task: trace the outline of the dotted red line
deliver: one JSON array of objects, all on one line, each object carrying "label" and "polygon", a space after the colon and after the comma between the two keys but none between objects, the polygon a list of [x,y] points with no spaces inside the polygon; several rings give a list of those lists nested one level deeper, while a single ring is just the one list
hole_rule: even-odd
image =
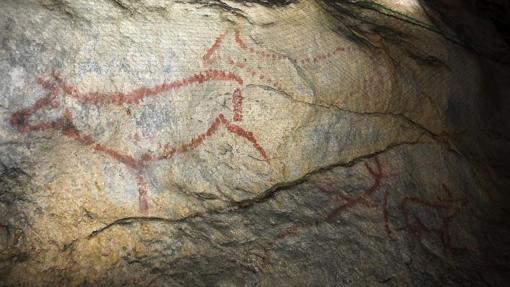
[{"label": "dotted red line", "polygon": [[230,132],[244,138],[249,141],[252,145],[261,155],[267,163],[271,162],[267,154],[263,148],[257,142],[257,141],[252,132],[246,130],[237,125],[233,124],[229,121],[221,114],[219,116],[222,123],[227,129]]},{"label": "dotted red line", "polygon": [[147,213],[149,208],[149,205],[147,195],[147,189],[144,177],[143,176],[140,171],[137,171],[136,175],[135,175],[137,183],[138,188],[139,200],[139,208],[142,213]]},{"label": "dotted red line", "polygon": [[220,47],[221,43],[225,37],[227,33],[225,32],[216,38],[213,44],[206,52],[203,56],[202,58],[205,63],[209,62],[211,57],[216,50]]},{"label": "dotted red line", "polygon": [[295,59],[279,54],[268,52],[264,50],[250,47],[241,39],[240,32],[239,30],[235,30],[235,41],[240,48],[244,50],[262,57],[269,60],[277,60],[290,59],[294,61],[303,65],[316,64],[326,60],[335,56],[341,52],[347,51],[343,46],[338,46],[330,51],[321,53],[311,57],[304,57]]},{"label": "dotted red line", "polygon": [[236,89],[233,94],[232,101],[234,113],[233,118],[234,121],[241,121],[242,119],[242,114],[243,108],[242,106],[243,102],[243,98],[241,94],[241,90],[240,89]]},{"label": "dotted red line", "polygon": [[347,50],[343,47],[339,46],[336,48],[324,53],[316,55],[315,57],[307,57],[297,60],[302,64],[316,64],[323,61],[328,59],[336,55],[341,52]]},{"label": "dotted red line", "polygon": [[225,126],[228,131],[249,141],[254,147],[268,163],[270,161],[265,150],[260,146],[252,133],[232,123],[225,118],[223,114],[219,114],[208,128],[206,132],[196,135],[190,142],[177,147],[170,147],[166,146],[165,150],[162,154],[158,155],[145,154],[140,158],[145,162],[150,161],[167,160],[176,155],[185,153],[198,147],[208,138],[214,135],[218,130],[221,125]]},{"label": "dotted red line", "polygon": [[258,72],[244,64],[239,62],[234,61],[232,58],[228,58],[228,63],[233,66],[240,68],[248,75],[252,78],[254,79],[258,79],[263,81],[270,86],[275,88],[275,89],[288,95],[293,98],[297,98],[296,94],[290,91],[282,85],[282,84],[266,74],[267,73]]},{"label": "dotted red line", "polygon": [[157,95],[166,91],[175,91],[190,85],[193,84],[202,84],[209,81],[233,81],[241,85],[243,84],[243,80],[238,76],[231,72],[216,70],[207,70],[200,73],[195,74],[180,80],[172,81],[151,87],[147,87],[143,86],[126,93],[115,92],[113,93],[91,92],[81,93],[74,87],[65,83],[58,73],[53,72],[53,76],[54,78],[64,91],[66,95],[72,97],[82,104],[99,105],[103,105],[110,104],[114,105],[133,104],[137,104],[146,97]]}]

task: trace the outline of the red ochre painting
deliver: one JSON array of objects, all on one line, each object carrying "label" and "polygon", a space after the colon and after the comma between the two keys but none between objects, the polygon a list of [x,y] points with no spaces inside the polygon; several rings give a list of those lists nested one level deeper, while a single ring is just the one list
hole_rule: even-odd
[{"label": "red ochre painting", "polygon": [[181,88],[190,85],[200,85],[212,81],[227,81],[236,82],[241,87],[244,81],[234,73],[216,70],[207,70],[186,78],[151,87],[141,87],[126,93],[80,92],[74,87],[66,83],[56,71],[51,74],[53,81],[39,77],[37,81],[41,87],[47,91],[47,95],[38,100],[31,106],[18,111],[12,114],[10,122],[19,132],[23,133],[47,130],[59,130],[67,137],[110,157],[134,171],[136,176],[139,194],[139,204],[141,212],[147,212],[149,206],[147,196],[147,189],[145,181],[142,175],[142,171],[147,164],[154,161],[167,160],[177,155],[196,149],[205,141],[211,138],[222,125],[229,132],[244,139],[251,144],[266,162],[270,161],[266,151],[257,141],[253,133],[234,123],[242,121],[242,96],[240,87],[231,92],[234,112],[233,120],[229,120],[221,113],[213,118],[207,130],[192,137],[191,141],[177,146],[165,147],[161,153],[145,153],[137,159],[130,155],[124,154],[110,147],[98,143],[90,136],[77,129],[73,117],[72,111],[65,109],[61,117],[53,121],[35,124],[30,124],[30,118],[36,113],[43,109],[50,109],[60,107],[60,102],[56,99],[61,94],[75,100],[83,105],[138,105],[144,98],[170,91],[177,91]]},{"label": "red ochre painting", "polygon": [[[137,182],[140,212],[147,213],[149,209],[147,186],[143,174],[144,169],[152,162],[167,160],[198,148],[206,141],[211,139],[222,126],[228,132],[243,139],[269,164],[270,160],[268,153],[258,141],[254,133],[238,125],[244,118],[242,89],[246,83],[236,72],[214,69],[206,69],[189,76],[150,87],[142,86],[127,92],[83,92],[66,82],[59,72],[52,71],[47,78],[37,76],[37,82],[47,94],[30,106],[13,113],[10,118],[10,124],[20,133],[40,132],[50,130],[59,131],[65,136],[97,152],[105,155],[124,165],[132,171]],[[163,94],[178,93],[182,88],[190,86],[199,87],[209,82],[229,82],[239,86],[232,91],[232,119],[228,119],[224,114],[220,113],[211,119],[210,124],[204,132],[192,136],[190,141],[176,146],[167,145],[158,152],[146,152],[136,158],[99,143],[93,138],[77,128],[71,110],[64,108],[61,116],[55,120],[35,124],[31,123],[31,117],[40,111],[58,108],[61,104],[57,98],[61,96],[71,99],[84,106],[136,106],[146,98]],[[398,208],[403,216],[405,225],[397,230],[406,230],[421,241],[428,237],[437,237],[445,249],[456,249],[450,237],[450,224],[464,208],[465,201],[454,198],[444,183],[442,187],[447,196],[433,201],[415,197],[406,197],[399,200]],[[372,163],[364,162],[364,166],[373,183],[358,196],[348,197],[337,193],[333,194],[327,193],[337,205],[322,218],[321,222],[334,222],[344,213],[356,207],[369,208],[381,208],[384,227],[387,236],[391,238],[395,231],[390,228],[389,191],[381,188],[384,179],[393,176],[385,171],[379,159],[375,157]],[[275,76],[256,69],[234,59],[233,55],[220,55],[218,51],[231,33],[225,32],[218,36],[202,56],[202,63],[207,67],[219,59],[225,59],[225,64],[255,80],[261,80],[281,92],[294,96]],[[279,61],[288,59],[303,66],[320,64],[347,49],[340,46],[328,51],[323,51],[313,56],[291,58],[290,56],[273,53],[251,46],[243,41],[239,30],[234,30],[232,44],[245,54],[243,58],[258,57],[265,61]],[[439,214],[441,218],[440,226],[428,226],[414,210],[423,209]],[[300,233],[311,226],[294,224],[278,233],[274,238],[275,242]],[[378,203],[372,198],[382,191],[382,202]]]},{"label": "red ochre painting", "polygon": [[[480,249],[477,245],[471,246],[462,246],[455,242],[452,237],[453,232],[451,227],[457,219],[460,223],[461,214],[473,216],[473,208],[469,208],[467,199],[462,197],[456,197],[444,183],[440,184],[441,190],[436,198],[430,199],[424,197],[408,196],[397,198],[393,195],[392,201],[396,203],[395,207],[390,209],[390,191],[388,186],[383,187],[385,179],[398,175],[398,173],[388,173],[378,157],[374,157],[371,165],[369,161],[363,162],[366,172],[373,182],[357,196],[350,197],[342,194],[338,191],[334,191],[318,188],[317,190],[325,195],[336,207],[327,211],[326,216],[321,215],[319,221],[313,224],[293,224],[279,231],[273,238],[275,243],[290,237],[296,236],[310,229],[318,224],[335,222],[344,214],[351,212],[355,209],[361,210],[368,209],[379,209],[387,238],[394,240],[398,239],[397,232],[406,232],[412,236],[428,251],[427,242],[433,242],[442,247],[444,252],[454,252],[458,250],[479,253]],[[390,211],[394,218],[401,217],[403,224],[393,229],[390,219]]]},{"label": "red ochre painting", "polygon": [[[236,72],[214,69],[206,69],[181,79],[175,80],[150,87],[142,86],[127,92],[84,92],[69,84],[59,72],[53,70],[47,77],[37,76],[37,82],[47,94],[38,100],[34,104],[13,113],[10,118],[10,124],[20,133],[40,132],[50,130],[59,131],[65,136],[84,146],[109,157],[129,168],[135,176],[138,188],[139,198],[139,208],[142,213],[147,213],[149,209],[147,186],[143,174],[144,168],[152,162],[166,160],[198,148],[203,143],[208,140],[222,127],[231,134],[244,139],[269,165],[270,159],[268,153],[258,141],[254,133],[238,125],[243,119],[243,102],[242,89],[246,82]],[[58,108],[61,104],[57,97],[62,96],[73,100],[84,106],[135,106],[139,104],[146,98],[163,94],[178,93],[180,89],[189,86],[198,87],[212,81],[219,82],[230,82],[239,86],[232,91],[232,119],[228,119],[222,112],[212,119],[209,125],[204,132],[192,136],[189,142],[174,146],[165,146],[162,151],[156,153],[147,152],[136,158],[132,155],[123,153],[111,147],[98,143],[94,138],[77,128],[76,121],[71,110],[67,108],[63,108],[63,113],[57,119],[41,123],[32,123],[31,119],[36,113]],[[253,56],[267,60],[276,61],[284,59],[292,59],[303,65],[317,64],[336,55],[346,49],[339,46],[330,51],[322,52],[314,56],[295,58],[268,52],[264,50],[249,46],[243,41],[239,31],[235,30],[233,34],[233,42],[246,57]],[[243,71],[253,78],[259,78],[274,86],[276,90],[285,91],[285,89],[273,76],[255,71],[244,65],[236,62],[230,56],[226,56],[227,62],[234,69]],[[216,60],[213,56],[231,33],[227,31],[218,36],[213,43],[203,54],[201,58],[203,64],[207,66]]]}]

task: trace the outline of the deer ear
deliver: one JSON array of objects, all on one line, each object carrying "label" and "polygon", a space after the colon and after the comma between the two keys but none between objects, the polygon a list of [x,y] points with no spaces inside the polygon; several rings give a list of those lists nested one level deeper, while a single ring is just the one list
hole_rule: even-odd
[{"label": "deer ear", "polygon": [[50,104],[52,108],[58,108],[60,105],[60,101],[59,101],[55,99],[53,100],[52,100]]},{"label": "deer ear", "polygon": [[67,108],[65,108],[64,113],[63,115],[66,120],[72,120],[72,112]]},{"label": "deer ear", "polygon": [[61,88],[63,91],[65,95],[77,95],[78,93],[78,91],[72,86],[66,83],[64,79],[59,71],[53,70],[51,74],[59,88]]},{"label": "deer ear", "polygon": [[46,88],[49,84],[49,81],[40,76],[37,76],[36,78],[36,82],[42,87],[46,89]]},{"label": "deer ear", "polygon": [[51,94],[56,95],[57,93],[57,88],[56,84],[50,81],[45,79],[38,75],[36,80],[39,85],[44,89],[50,92]]},{"label": "deer ear", "polygon": [[10,119],[10,125],[14,127],[20,131],[22,131],[26,126],[26,125],[28,118],[30,115],[28,110],[23,110],[13,113]]}]

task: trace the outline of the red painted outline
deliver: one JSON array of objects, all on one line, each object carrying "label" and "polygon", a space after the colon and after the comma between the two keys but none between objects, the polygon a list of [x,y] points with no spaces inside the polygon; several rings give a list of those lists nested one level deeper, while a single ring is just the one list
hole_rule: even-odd
[{"label": "red painted outline", "polygon": [[[379,206],[370,199],[370,196],[377,192],[381,187],[383,179],[394,175],[392,174],[387,175],[384,171],[381,163],[377,157],[374,158],[375,168],[365,161],[364,164],[365,168],[374,181],[368,189],[359,195],[354,197],[349,197],[342,194],[330,192],[318,187],[318,191],[323,193],[335,201],[341,201],[342,204],[331,210],[327,214],[324,218],[324,222],[333,222],[344,212],[357,206],[362,205],[366,207],[374,208]],[[282,230],[273,238],[275,241],[283,239],[287,237],[297,235],[307,228],[312,227],[296,224],[294,224]],[[387,236],[391,238],[393,232],[390,227],[389,221],[388,202],[388,191],[384,189],[383,208],[384,225]]]},{"label": "red painted outline", "polygon": [[298,235],[302,232],[303,226],[298,224],[293,224],[286,228],[285,228],[273,237],[273,241],[278,241],[286,238],[290,236],[294,236]]},{"label": "red painted outline", "polygon": [[232,100],[232,104],[234,109],[234,113],[233,120],[236,121],[240,121],[242,120],[242,116],[243,108],[242,110],[243,99],[240,89],[236,89],[233,94]]},{"label": "red painted outline", "polygon": [[340,45],[326,52],[323,52],[310,57],[303,57],[293,58],[274,53],[261,49],[248,46],[242,39],[239,30],[235,30],[235,42],[241,49],[257,55],[270,60],[279,60],[288,59],[294,61],[303,65],[317,64],[323,61],[333,57],[342,52],[346,51],[346,48]]},{"label": "red painted outline", "polygon": [[[416,197],[404,197],[400,202],[399,207],[404,217],[407,229],[421,242],[423,241],[424,234],[435,234],[439,237],[444,248],[449,250],[458,249],[458,247],[454,246],[450,237],[450,227],[451,223],[459,214],[466,205],[468,201],[460,199],[455,199],[446,185],[441,184],[443,191],[447,194],[448,198],[439,198],[435,201],[431,201]],[[412,205],[438,212],[442,221],[441,225],[438,227],[427,226],[419,217],[411,212],[411,207]],[[443,216],[444,212],[447,214]]]},{"label": "red painted outline", "polygon": [[247,75],[254,79],[264,81],[268,85],[276,90],[286,94],[292,98],[296,98],[298,96],[292,92],[278,81],[273,78],[265,73],[259,72],[243,63],[235,61],[230,57],[227,62],[232,66],[239,68]]},{"label": "red painted outline", "polygon": [[[441,187],[446,195],[446,197],[439,197],[435,200],[429,200],[418,197],[403,197],[397,206],[404,218],[405,223],[404,227],[396,228],[395,231],[406,231],[411,234],[422,244],[427,236],[434,236],[438,238],[445,250],[464,250],[469,252],[480,253],[480,248],[477,246],[460,246],[454,243],[450,235],[452,222],[465,210],[470,211],[467,207],[468,203],[466,199],[455,198],[452,193],[446,185],[442,183]],[[372,185],[361,194],[355,197],[350,197],[340,194],[335,194],[319,187],[319,191],[336,200],[341,200],[343,203],[329,212],[324,219],[327,222],[332,222],[342,213],[356,206],[377,207],[370,198],[381,188],[382,180],[390,175],[386,175],[379,160],[374,158],[375,166],[371,166],[367,161],[364,164],[367,171],[373,179]],[[274,236],[272,244],[285,238],[298,235],[315,224],[293,224],[281,230]],[[420,208],[437,213],[441,220],[439,226],[428,226],[421,217],[412,211],[416,208]],[[389,192],[384,190],[383,199],[383,213],[385,230],[388,237],[395,233],[390,227],[388,202]]]},{"label": "red painted outline", "polygon": [[[354,207],[358,205],[370,205],[369,200],[370,196],[380,190],[383,178],[388,177],[385,173],[379,160],[376,156],[374,159],[375,165],[375,169],[366,162],[363,163],[367,171],[372,178],[373,182],[371,186],[365,191],[359,195],[355,197],[349,198],[351,197],[341,196],[341,198],[344,202],[343,204],[335,208],[328,213],[325,218],[326,222],[331,222],[335,221],[338,216],[345,211]],[[392,232],[389,223],[388,198],[388,191],[384,189],[383,196],[383,214],[385,231],[388,236],[391,236]]]},{"label": "red painted outline", "polygon": [[240,35],[240,31],[236,29],[235,32],[235,41],[241,49],[248,49],[248,48],[245,42],[241,39]]},{"label": "red painted outline", "polygon": [[233,73],[219,70],[206,70],[204,71],[179,80],[172,81],[150,87],[144,87],[138,88],[126,93],[109,93],[93,92],[81,93],[74,87],[65,83],[58,73],[54,72],[51,74],[64,91],[66,95],[76,100],[82,104],[89,105],[104,105],[109,104],[114,105],[137,104],[146,97],[157,95],[167,91],[176,91],[187,86],[194,84],[202,84],[211,81],[229,81],[236,82],[240,85],[242,85],[243,81],[240,77]]},{"label": "red painted outline", "polygon": [[177,147],[165,147],[165,151],[159,155],[144,154],[141,158],[142,162],[165,160],[169,159],[176,155],[185,153],[194,149],[201,145],[205,140],[215,134],[218,130],[220,126],[224,126],[230,133],[243,138],[250,142],[268,164],[270,160],[265,150],[258,143],[252,132],[246,130],[237,125],[231,123],[231,121],[227,120],[224,115],[220,113],[213,121],[206,132],[195,136],[190,142]]},{"label": "red painted outline", "polygon": [[[138,187],[139,197],[139,207],[141,212],[146,213],[149,208],[147,197],[147,189],[143,174],[143,170],[148,162],[171,159],[174,155],[182,154],[197,148],[208,138],[215,134],[220,125],[225,127],[228,132],[247,140],[268,164],[270,160],[265,150],[257,141],[253,133],[248,131],[226,119],[224,115],[220,113],[213,121],[205,133],[194,136],[190,143],[186,143],[176,147],[166,147],[164,152],[160,155],[155,155],[148,153],[143,154],[138,160],[132,156],[125,154],[98,143],[91,137],[78,130],[73,121],[73,116],[70,110],[66,108],[62,116],[53,121],[33,125],[29,123],[30,118],[44,107],[55,108],[61,104],[55,99],[61,91],[64,96],[68,96],[85,105],[126,104],[137,104],[146,97],[156,95],[166,91],[176,90],[184,86],[196,83],[201,84],[211,80],[226,81],[233,81],[242,86],[243,80],[233,73],[214,70],[209,70],[202,73],[195,74],[182,80],[174,81],[148,88],[142,87],[127,93],[101,93],[97,92],[81,93],[75,88],[65,83],[57,72],[51,72],[54,82],[37,77],[37,83],[48,92],[44,97],[38,100],[31,106],[15,112],[10,116],[10,124],[21,133],[25,133],[34,131],[55,130],[62,131],[63,135],[83,145],[90,147],[96,151],[106,155],[130,168],[134,172]],[[234,121],[241,121],[242,103],[241,89],[237,88],[233,91]]]},{"label": "red painted outline", "polygon": [[[307,65],[318,64],[337,55],[342,52],[346,51],[349,49],[340,45],[326,52],[322,52],[312,56],[306,56],[294,58],[280,54],[267,51],[258,47],[252,47],[247,44],[242,38],[241,33],[238,29],[234,29],[234,43],[242,50],[258,56],[263,58],[267,60],[276,61],[283,60],[287,59],[293,61],[302,65]],[[207,49],[202,57],[204,63],[209,65],[212,61],[212,57],[215,52],[219,49],[225,38],[228,32],[224,32],[217,37],[211,46]]]},{"label": "red painted outline", "polygon": [[213,55],[215,51],[219,48],[227,33],[228,32],[223,32],[225,33],[220,34],[215,40],[213,44],[205,53],[202,58],[205,63],[209,63],[212,55]]}]

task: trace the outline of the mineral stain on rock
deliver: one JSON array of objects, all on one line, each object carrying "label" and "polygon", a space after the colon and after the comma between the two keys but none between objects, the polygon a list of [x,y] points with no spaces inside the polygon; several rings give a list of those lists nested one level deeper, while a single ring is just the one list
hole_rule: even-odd
[{"label": "mineral stain on rock", "polygon": [[182,1],[28,1],[2,1],[0,13],[0,286],[506,286],[510,274],[507,176],[505,172],[509,121],[504,116],[510,105],[506,96],[508,71],[500,18],[492,24],[485,17],[490,9],[478,14],[472,8],[492,1],[322,1],[318,0]]}]

